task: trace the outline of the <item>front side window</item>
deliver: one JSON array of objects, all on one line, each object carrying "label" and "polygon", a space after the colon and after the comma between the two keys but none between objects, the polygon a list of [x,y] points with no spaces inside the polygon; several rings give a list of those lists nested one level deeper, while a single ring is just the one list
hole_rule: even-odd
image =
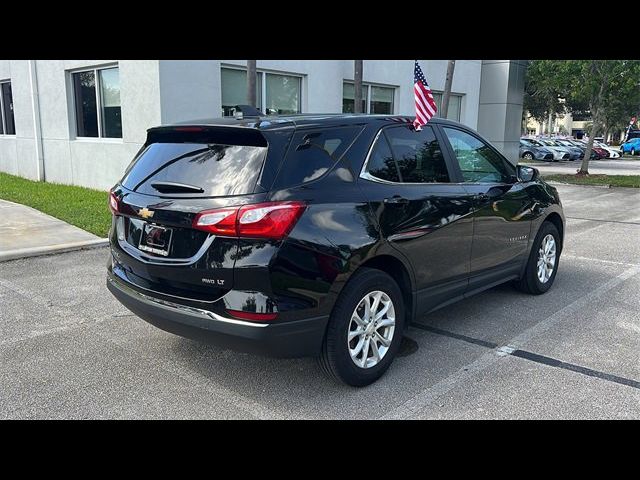
[{"label": "front side window", "polygon": [[389,142],[392,153],[397,163],[401,182],[408,183],[445,183],[450,181],[443,153],[431,127],[427,126],[420,131],[416,131],[408,126],[399,126],[384,130],[385,135]]},{"label": "front side window", "polygon": [[450,143],[457,161],[460,167],[464,182],[477,183],[509,183],[515,172],[514,168],[504,159],[488,145],[476,137],[459,129],[444,127],[443,129]]},{"label": "front side window", "polygon": [[0,134],[15,135],[15,126],[12,93],[11,82],[2,82],[0,85]]},{"label": "front side window", "polygon": [[72,73],[72,80],[75,104],[76,130],[77,137],[83,137],[122,138],[122,129],[119,72],[118,66],[104,69],[96,69]]}]

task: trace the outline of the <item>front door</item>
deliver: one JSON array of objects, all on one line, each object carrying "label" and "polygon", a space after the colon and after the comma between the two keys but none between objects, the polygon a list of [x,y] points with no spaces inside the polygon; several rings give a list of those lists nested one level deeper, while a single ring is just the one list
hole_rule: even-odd
[{"label": "front door", "polygon": [[418,316],[449,300],[453,300],[463,295],[468,281],[472,234],[472,195],[460,184],[452,183],[447,163],[432,127],[427,125],[418,133],[410,126],[394,126],[383,129],[378,136],[360,181],[385,239],[408,259],[414,270]]},{"label": "front door", "polygon": [[533,202],[526,192],[526,184],[518,183],[515,167],[490,145],[471,132],[452,126],[443,126],[442,131],[447,139],[453,156],[457,161],[464,187],[473,196],[474,224],[473,242],[471,254],[469,292],[479,289],[510,276],[518,275],[526,257],[531,225]]}]

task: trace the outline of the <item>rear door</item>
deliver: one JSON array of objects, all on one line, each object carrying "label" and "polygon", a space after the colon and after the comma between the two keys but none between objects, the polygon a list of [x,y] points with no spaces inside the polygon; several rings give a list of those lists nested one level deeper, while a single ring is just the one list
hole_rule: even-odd
[{"label": "rear door", "polygon": [[469,270],[472,234],[472,196],[459,184],[453,183],[454,177],[441,148],[439,139],[431,126],[426,126],[417,133],[412,127],[403,125],[384,128],[379,133],[370,152],[359,182],[363,187],[384,238],[407,258],[413,267],[417,292],[417,314],[424,313],[448,300],[453,300],[465,291]]},{"label": "rear door", "polygon": [[473,197],[474,225],[473,244],[471,254],[469,291],[484,287],[490,283],[502,280],[506,276],[519,274],[522,263],[526,255],[531,226],[532,214],[535,205],[526,190],[527,184],[517,182],[515,167],[509,162],[492,146],[475,134],[467,130],[452,126],[442,126],[441,129],[446,139],[446,145],[455,161],[465,188]]},{"label": "rear door", "polygon": [[266,139],[257,131],[247,129],[243,132],[232,128],[212,129],[196,127],[150,130],[148,141],[129,167],[115,192],[119,201],[118,213],[114,218],[111,240],[119,274],[140,287],[169,295],[189,297],[209,301],[215,300],[232,288],[234,264],[238,253],[238,239],[212,234],[192,228],[192,222],[196,214],[201,211],[262,201],[264,196],[258,187],[268,149]]}]

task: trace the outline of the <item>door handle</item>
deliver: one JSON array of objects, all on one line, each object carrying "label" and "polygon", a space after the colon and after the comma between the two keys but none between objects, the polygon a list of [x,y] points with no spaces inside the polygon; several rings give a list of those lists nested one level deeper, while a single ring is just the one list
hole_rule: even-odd
[{"label": "door handle", "polygon": [[395,195],[389,198],[385,198],[384,201],[385,204],[408,204],[409,200],[405,198],[398,195]]}]

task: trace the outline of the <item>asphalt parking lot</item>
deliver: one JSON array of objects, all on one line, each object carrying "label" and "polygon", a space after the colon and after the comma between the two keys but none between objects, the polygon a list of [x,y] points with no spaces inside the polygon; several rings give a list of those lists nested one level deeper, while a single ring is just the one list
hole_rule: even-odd
[{"label": "asphalt parking lot", "polygon": [[363,389],[348,388],[323,378],[312,359],[284,360],[267,359],[215,348],[165,333],[134,317],[112,297],[105,287],[105,269],[108,251],[102,248],[0,263],[0,418],[372,418],[435,418],[439,419],[494,418],[606,418],[617,419],[640,418],[640,189],[559,186],[568,221],[566,242],[554,288],[543,296],[531,297],[504,285],[420,319],[403,345],[403,354],[378,383]]}]

